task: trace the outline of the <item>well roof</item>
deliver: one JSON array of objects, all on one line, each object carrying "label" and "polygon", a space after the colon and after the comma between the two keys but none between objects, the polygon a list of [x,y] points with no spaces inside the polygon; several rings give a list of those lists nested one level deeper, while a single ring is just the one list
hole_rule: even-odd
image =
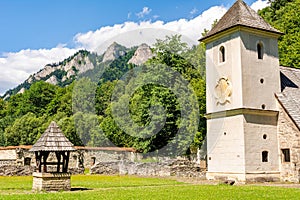
[{"label": "well roof", "polygon": [[241,0],[237,0],[233,5],[218,22],[208,33],[208,34],[200,39],[200,41],[202,41],[207,38],[231,28],[232,28],[236,26],[242,26],[249,27],[279,34],[283,34],[281,32],[274,28],[261,17],[251,8],[243,1]]},{"label": "well roof", "polygon": [[74,146],[65,136],[58,126],[54,121],[52,121],[49,126],[39,139],[32,147],[30,150],[31,151],[73,151],[75,150]]}]

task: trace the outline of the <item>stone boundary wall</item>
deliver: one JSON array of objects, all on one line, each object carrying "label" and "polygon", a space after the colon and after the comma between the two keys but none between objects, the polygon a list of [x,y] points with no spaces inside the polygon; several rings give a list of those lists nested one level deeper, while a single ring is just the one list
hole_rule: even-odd
[{"label": "stone boundary wall", "polygon": [[[2,165],[0,168],[0,176],[30,176],[36,171],[36,167],[34,166],[25,166],[7,165]],[[84,174],[84,168],[69,168],[68,171],[69,173],[74,174]],[[51,171],[50,169],[49,171]]]},{"label": "stone boundary wall", "polygon": [[166,162],[153,162],[149,163],[131,162],[126,161],[106,162],[100,162],[93,166],[90,171],[91,174],[96,174],[119,175],[128,175],[149,176],[156,176],[163,177],[167,176],[186,177],[194,177],[201,178],[205,179],[205,169],[201,169],[199,164],[194,163],[186,160],[170,160]]},{"label": "stone boundary wall", "polygon": [[[74,147],[78,150],[70,153],[69,167],[68,171],[72,174],[83,174],[85,169],[90,169],[91,174],[105,174],[109,175],[114,174],[127,175],[154,176],[171,176],[194,177],[202,177],[207,165],[200,162],[196,162],[195,156],[185,157],[179,157],[175,159],[172,159],[168,157],[150,156],[143,156],[143,154],[137,153],[132,148],[104,147]],[[28,151],[32,146],[16,146],[12,147],[0,147],[0,176],[18,176],[31,175],[35,171],[35,158],[34,153]],[[49,162],[56,161],[55,153],[51,153],[47,161]],[[55,172],[55,166],[47,166],[47,172]]]}]

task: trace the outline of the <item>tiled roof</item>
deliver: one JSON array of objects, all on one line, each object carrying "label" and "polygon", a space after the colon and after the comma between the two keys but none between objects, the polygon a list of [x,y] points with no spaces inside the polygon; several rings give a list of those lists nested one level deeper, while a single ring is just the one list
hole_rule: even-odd
[{"label": "tiled roof", "polygon": [[257,14],[257,12],[250,8],[245,2],[241,0],[237,0],[233,5],[218,22],[207,35],[201,38],[200,41],[201,41],[216,34],[236,26],[244,26],[276,33],[281,34],[283,34],[281,32],[274,28],[269,24],[261,17]]},{"label": "tiled roof", "polygon": [[55,122],[51,122],[49,126],[45,132],[39,139],[32,147],[30,150],[31,151],[74,151],[75,149],[73,144],[68,140]]},{"label": "tiled roof", "polygon": [[284,108],[289,116],[290,116],[295,123],[298,128],[300,129],[300,80],[300,69],[291,68],[287,67],[280,67],[281,89],[281,93],[277,93],[276,96],[280,103]]}]

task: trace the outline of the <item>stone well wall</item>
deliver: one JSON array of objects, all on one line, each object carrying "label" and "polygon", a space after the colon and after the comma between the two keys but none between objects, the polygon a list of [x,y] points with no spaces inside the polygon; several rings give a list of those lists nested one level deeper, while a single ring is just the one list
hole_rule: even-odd
[{"label": "stone well wall", "polygon": [[55,174],[51,173],[39,173],[35,172],[34,174],[33,172],[33,187],[32,189],[36,191],[67,191],[71,190],[71,183],[70,179],[71,175],[70,173],[59,173]]}]

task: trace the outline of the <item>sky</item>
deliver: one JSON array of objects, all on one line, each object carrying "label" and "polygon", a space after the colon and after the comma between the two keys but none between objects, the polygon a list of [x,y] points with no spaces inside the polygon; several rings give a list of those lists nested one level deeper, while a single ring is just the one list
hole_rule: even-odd
[{"label": "sky", "polygon": [[[136,43],[151,42],[149,38],[153,39],[161,37],[168,31],[173,31],[182,35],[187,39],[189,43],[197,44],[197,39],[200,38],[204,28],[209,29],[214,20],[221,18],[224,13],[228,10],[235,0],[143,0],[112,0],[110,1],[98,0],[0,0],[0,95],[11,89],[24,81],[32,74],[40,70],[47,64],[61,61],[73,54],[80,49],[85,49],[101,53],[109,44],[115,40],[120,43],[127,46],[130,44],[136,45]],[[243,0],[255,10],[261,9],[267,6],[267,0]]]}]

